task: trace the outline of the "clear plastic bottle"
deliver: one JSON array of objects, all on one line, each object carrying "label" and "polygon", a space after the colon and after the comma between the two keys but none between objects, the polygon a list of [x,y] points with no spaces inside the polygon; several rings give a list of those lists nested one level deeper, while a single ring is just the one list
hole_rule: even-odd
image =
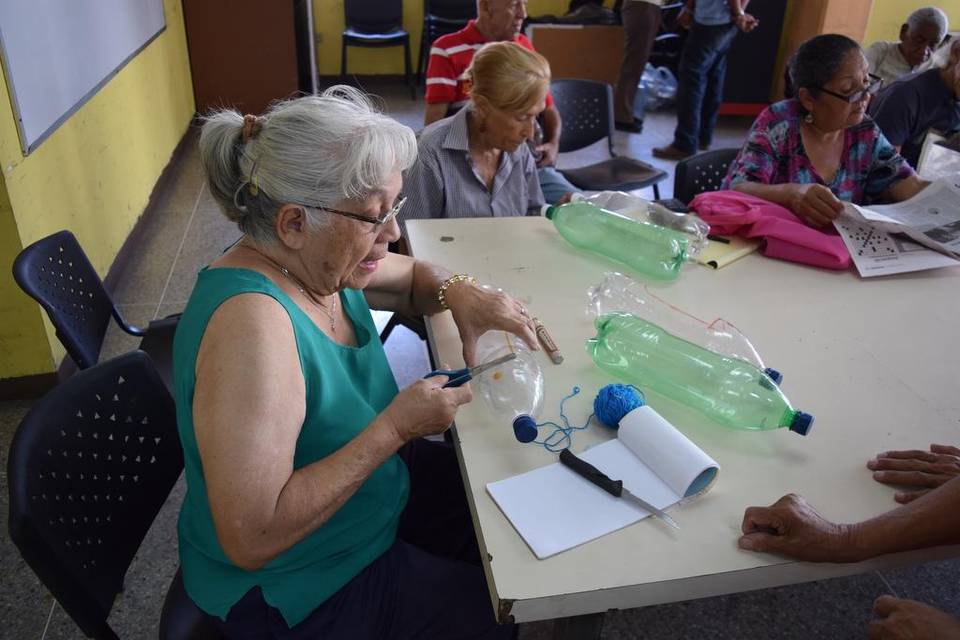
[{"label": "clear plastic bottle", "polygon": [[594,361],[602,370],[633,383],[643,389],[650,389],[699,411],[724,426],[742,430],[768,430],[785,427],[802,435],[807,434],[813,422],[813,416],[794,409],[779,387],[773,384],[769,376],[752,364],[736,358],[721,355],[677,337],[651,322],[630,314],[608,313],[596,319],[597,336],[587,341],[587,349]]},{"label": "clear plastic bottle", "polygon": [[620,273],[612,272],[606,274],[602,281],[588,290],[588,303],[587,312],[596,318],[608,313],[616,312],[633,314],[659,326],[673,335],[722,355],[735,357],[755,365],[770,377],[775,384],[781,384],[783,377],[779,371],[766,366],[750,340],[731,323],[719,317],[708,323],[672,305],[654,294],[646,285]]},{"label": "clear plastic bottle", "polygon": [[510,423],[518,440],[528,442],[536,438],[536,419],[542,409],[544,397],[544,383],[542,371],[534,356],[519,338],[501,331],[491,331],[482,335],[478,340],[476,352],[476,363],[481,364],[512,352],[518,356],[494,369],[488,371],[476,379],[475,383],[487,405],[498,419]]},{"label": "clear plastic bottle", "polygon": [[693,213],[679,213],[635,195],[618,191],[602,191],[600,192],[578,192],[571,195],[571,202],[587,202],[608,211],[621,214],[630,218],[655,224],[682,232],[689,236],[690,243],[687,250],[688,257],[695,258],[708,243],[709,225]]},{"label": "clear plastic bottle", "polygon": [[690,237],[682,232],[604,209],[587,202],[571,202],[563,205],[548,207],[545,216],[552,221],[560,234],[575,247],[605,256],[652,278],[669,281],[676,279],[683,264],[687,261]]}]

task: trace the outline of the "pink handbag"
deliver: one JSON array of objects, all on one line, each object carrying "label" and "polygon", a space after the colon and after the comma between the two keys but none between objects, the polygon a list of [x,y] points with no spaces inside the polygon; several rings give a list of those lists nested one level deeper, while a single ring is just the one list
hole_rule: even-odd
[{"label": "pink handbag", "polygon": [[813,228],[805,224],[794,214],[783,206],[743,193],[730,190],[700,193],[690,202],[689,209],[695,212],[710,225],[711,233],[721,235],[737,235],[748,238],[761,238],[765,241],[759,252],[768,257],[830,269],[841,270],[849,268],[851,261],[849,253],[842,239],[832,227],[822,230]]}]

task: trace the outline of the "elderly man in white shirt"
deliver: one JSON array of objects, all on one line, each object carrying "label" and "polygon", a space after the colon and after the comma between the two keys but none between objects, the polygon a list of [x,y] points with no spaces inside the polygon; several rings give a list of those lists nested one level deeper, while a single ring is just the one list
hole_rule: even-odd
[{"label": "elderly man in white shirt", "polygon": [[944,39],[948,30],[948,17],[944,11],[936,7],[925,7],[912,12],[900,29],[900,41],[878,41],[867,47],[865,53],[869,66],[870,73],[882,79],[884,86],[888,85],[903,76],[920,69]]}]

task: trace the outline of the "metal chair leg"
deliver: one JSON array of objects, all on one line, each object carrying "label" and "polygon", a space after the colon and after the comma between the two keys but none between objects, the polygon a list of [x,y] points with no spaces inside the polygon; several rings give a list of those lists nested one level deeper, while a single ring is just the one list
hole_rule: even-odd
[{"label": "metal chair leg", "polygon": [[416,81],[419,86],[424,80],[424,76],[425,72],[424,65],[426,57],[428,53],[428,24],[425,18],[421,37],[416,72]]},{"label": "metal chair leg", "polygon": [[411,100],[416,100],[416,83],[412,82],[412,77],[409,36],[404,41],[404,48],[405,56],[404,60],[405,64],[405,82],[410,86],[411,94]]}]

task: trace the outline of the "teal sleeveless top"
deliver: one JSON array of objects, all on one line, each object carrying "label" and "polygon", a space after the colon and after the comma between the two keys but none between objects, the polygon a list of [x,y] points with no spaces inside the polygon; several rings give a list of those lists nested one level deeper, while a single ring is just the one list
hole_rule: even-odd
[{"label": "teal sleeveless top", "polygon": [[340,292],[342,307],[354,325],[357,347],[342,346],[328,338],[282,290],[262,274],[246,269],[218,268],[202,270],[176,330],[173,354],[175,395],[178,429],[184,452],[187,489],[178,522],[179,552],[186,592],[201,609],[224,620],[232,606],[250,589],[259,585],[266,602],[279,610],[290,627],[298,623],[388,549],[395,540],[398,521],[409,494],[409,476],[405,465],[396,453],[383,463],[325,524],[256,571],[247,571],[234,565],[225,554],[216,535],[195,434],[192,407],[196,380],[195,367],[199,347],[210,318],[221,304],[235,295],[253,292],[269,296],[283,306],[291,319],[306,387],[306,415],[295,449],[294,468],[300,468],[331,454],[358,435],[392,400],[398,391],[363,293],[354,289]]}]

